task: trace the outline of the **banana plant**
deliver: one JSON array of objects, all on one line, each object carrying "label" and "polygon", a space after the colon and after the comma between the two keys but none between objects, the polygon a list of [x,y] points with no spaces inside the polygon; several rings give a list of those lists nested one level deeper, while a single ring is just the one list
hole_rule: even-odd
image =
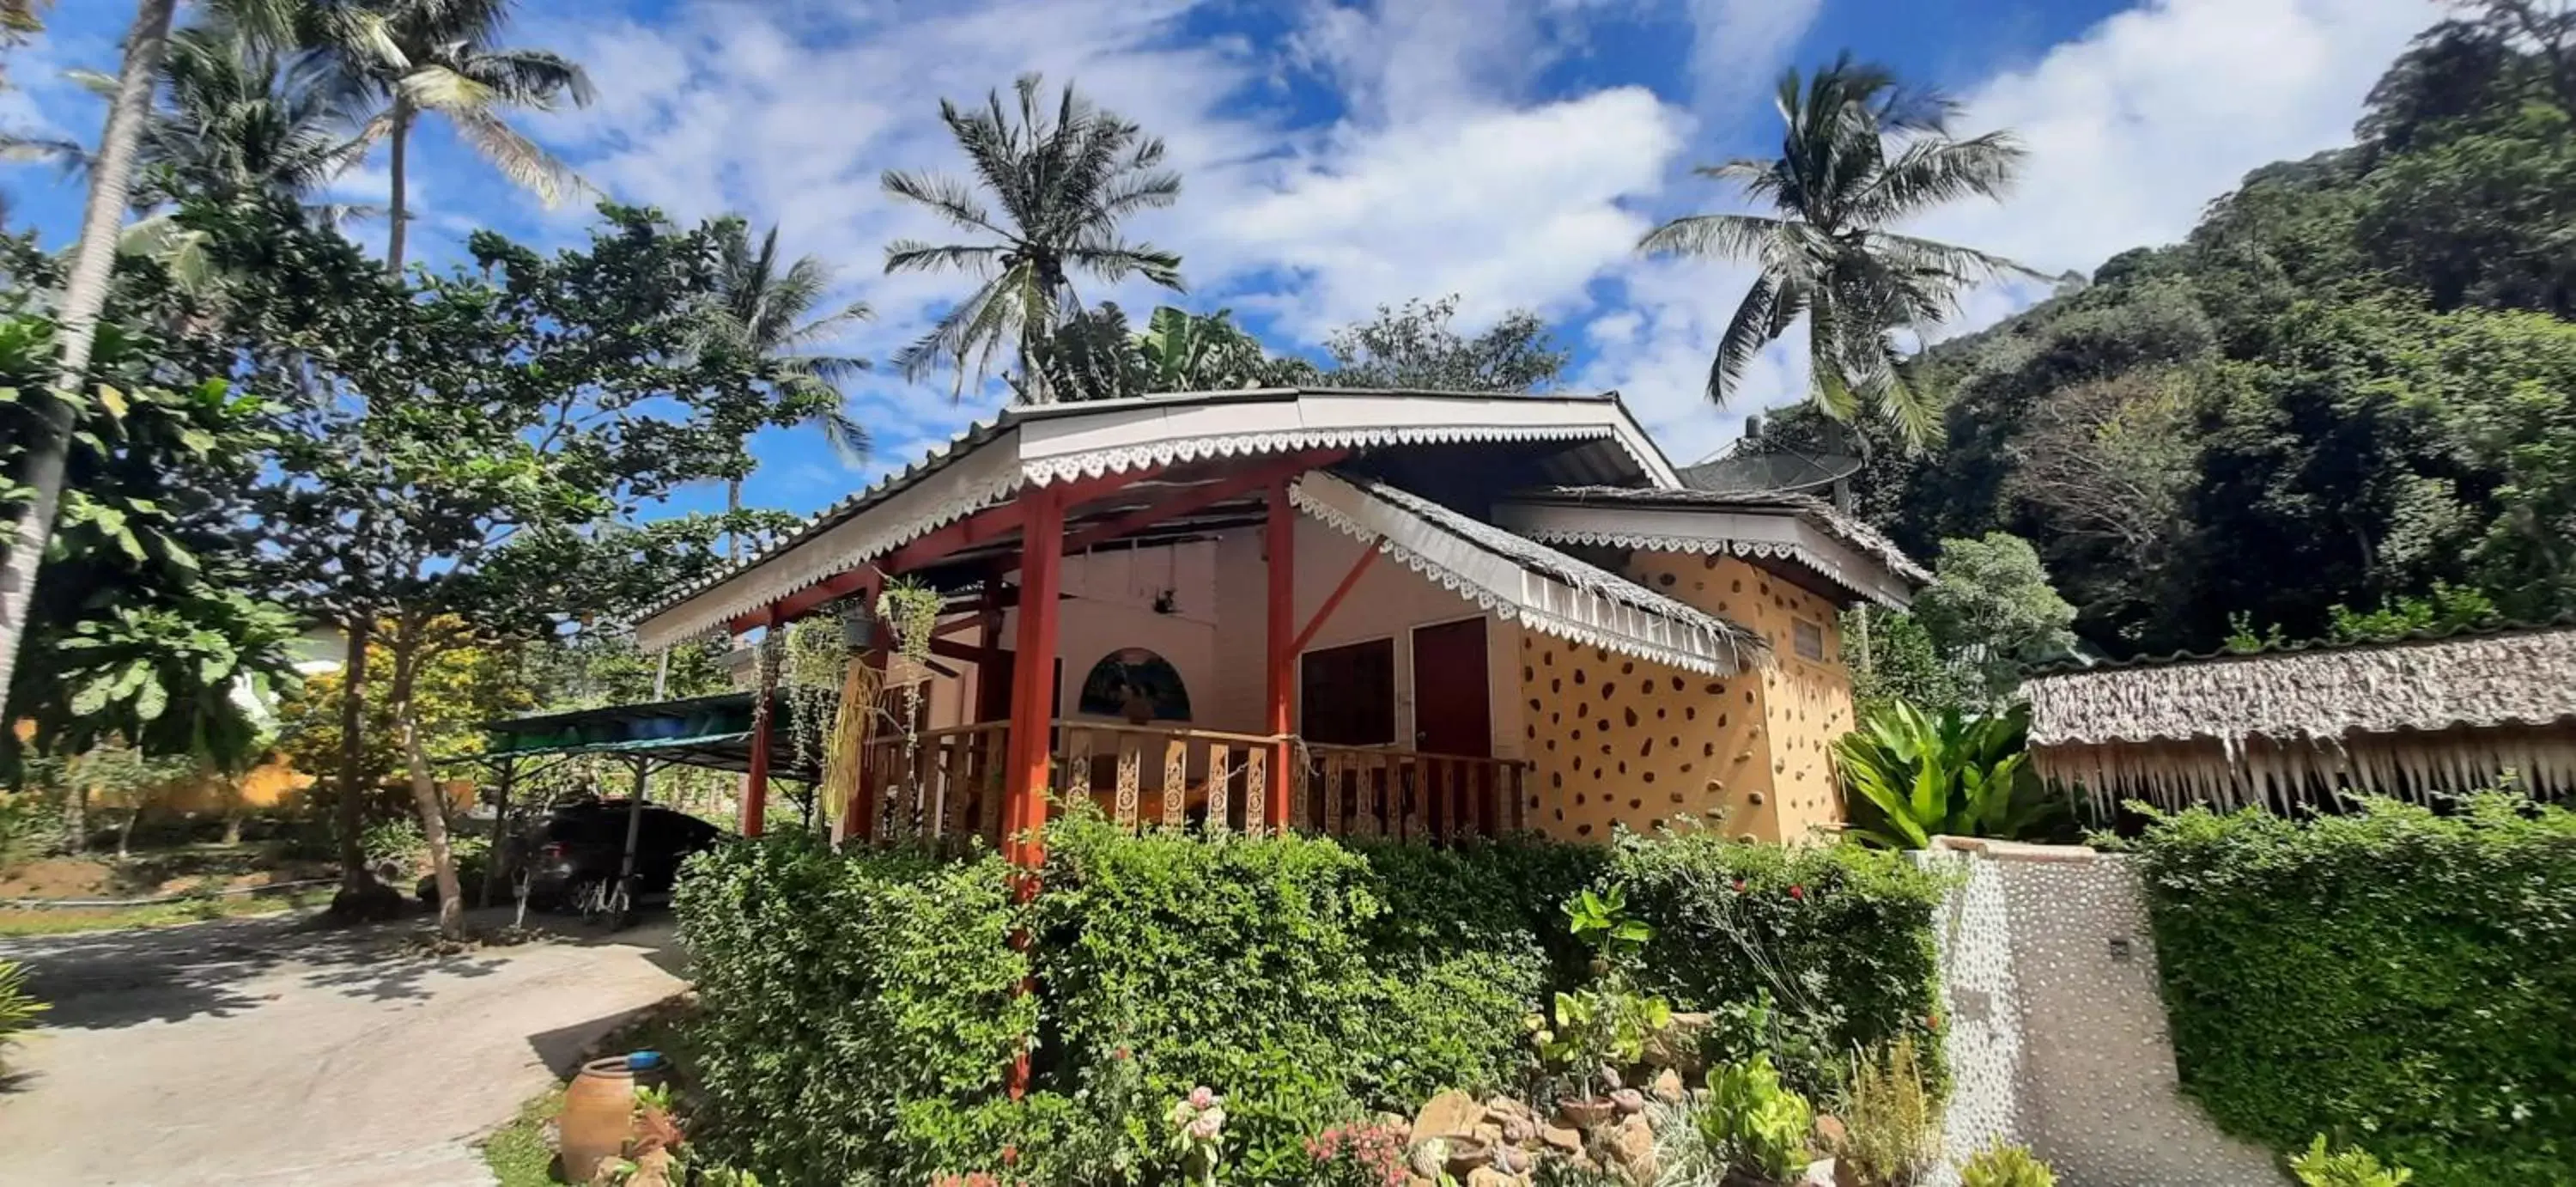
[{"label": "banana plant", "polygon": [[2028,709],[2020,705],[1992,715],[1966,716],[1953,706],[1933,716],[1899,699],[1872,712],[1856,730],[1837,740],[1834,749],[1838,774],[1853,804],[1863,809],[1849,832],[1867,843],[1895,849],[1924,849],[1935,834],[2029,840],[2046,831],[2057,809],[2027,761]]}]

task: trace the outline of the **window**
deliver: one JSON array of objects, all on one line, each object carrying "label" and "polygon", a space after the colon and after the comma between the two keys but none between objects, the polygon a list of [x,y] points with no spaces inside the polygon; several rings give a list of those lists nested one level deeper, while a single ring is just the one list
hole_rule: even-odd
[{"label": "window", "polygon": [[1793,648],[1797,658],[1815,662],[1822,662],[1824,658],[1824,637],[1820,624],[1803,619],[1793,619]]},{"label": "window", "polygon": [[1346,646],[1305,652],[1300,661],[1301,734],[1307,741],[1332,745],[1389,745],[1396,740],[1395,703],[1395,647],[1393,639],[1380,639]]},{"label": "window", "polygon": [[1150,720],[1188,722],[1192,716],[1189,695],[1176,669],[1166,659],[1147,649],[1130,647],[1114,652],[1098,661],[1085,677],[1078,699],[1078,711],[1084,715],[1122,717],[1139,725]]}]

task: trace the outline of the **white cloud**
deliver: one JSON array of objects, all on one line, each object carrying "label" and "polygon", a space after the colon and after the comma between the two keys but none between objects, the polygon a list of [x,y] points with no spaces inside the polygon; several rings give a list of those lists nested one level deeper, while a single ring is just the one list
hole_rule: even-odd
[{"label": "white cloud", "polygon": [[1742,99],[1768,93],[1776,63],[1784,59],[1802,38],[1821,10],[1823,0],[1688,0],[1694,28],[1692,56],[1696,109],[1711,116],[1733,115]]}]

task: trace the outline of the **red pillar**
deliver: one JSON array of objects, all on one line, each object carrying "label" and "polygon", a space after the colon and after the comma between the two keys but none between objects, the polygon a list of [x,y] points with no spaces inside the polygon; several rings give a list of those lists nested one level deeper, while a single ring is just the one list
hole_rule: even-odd
[{"label": "red pillar", "polygon": [[761,646],[764,654],[756,665],[758,677],[754,698],[748,767],[741,810],[740,831],[744,837],[759,837],[763,831],[767,785],[770,765],[771,705],[776,685],[776,664],[765,655],[776,641],[775,634],[783,628],[774,609],[769,615]]},{"label": "red pillar", "polygon": [[1284,740],[1275,744],[1266,789],[1266,818],[1271,828],[1284,834],[1290,826],[1292,748],[1283,738],[1290,733],[1295,663],[1293,608],[1294,572],[1294,517],[1288,493],[1289,479],[1283,479],[1269,487],[1267,505],[1267,732]]},{"label": "red pillar", "polygon": [[1060,491],[1042,486],[1023,495],[1027,509],[1025,518],[1005,794],[1006,855],[1012,864],[1029,873],[1021,883],[1022,896],[1035,895],[1035,871],[1044,864],[1044,845],[1036,835],[1046,821],[1045,797],[1051,784],[1050,721],[1053,703],[1053,663],[1058,644],[1058,601],[1060,592],[1064,513]]}]

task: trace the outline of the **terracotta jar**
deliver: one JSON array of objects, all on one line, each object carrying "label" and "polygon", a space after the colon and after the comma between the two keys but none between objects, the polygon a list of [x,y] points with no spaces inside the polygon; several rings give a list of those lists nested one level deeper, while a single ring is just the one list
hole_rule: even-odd
[{"label": "terracotta jar", "polygon": [[567,1090],[559,1124],[559,1152],[565,1181],[578,1184],[591,1182],[601,1161],[622,1156],[632,1128],[636,1071],[629,1055],[621,1055],[593,1060],[583,1065]]}]

